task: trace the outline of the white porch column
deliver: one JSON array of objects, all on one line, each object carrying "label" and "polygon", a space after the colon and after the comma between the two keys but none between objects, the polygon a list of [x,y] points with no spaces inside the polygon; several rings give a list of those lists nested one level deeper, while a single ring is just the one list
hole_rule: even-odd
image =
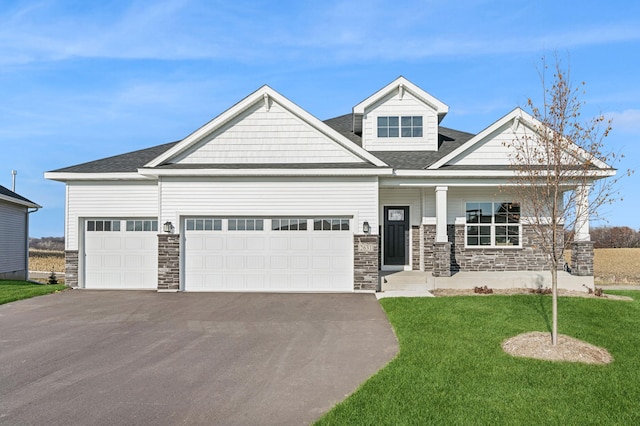
[{"label": "white porch column", "polygon": [[576,188],[576,224],[575,229],[576,233],[574,239],[579,242],[590,241],[590,235],[589,204],[589,199],[590,185],[581,185]]},{"label": "white porch column", "polygon": [[448,187],[444,186],[439,186],[435,188],[436,194],[436,242],[448,242],[447,227],[447,195]]}]

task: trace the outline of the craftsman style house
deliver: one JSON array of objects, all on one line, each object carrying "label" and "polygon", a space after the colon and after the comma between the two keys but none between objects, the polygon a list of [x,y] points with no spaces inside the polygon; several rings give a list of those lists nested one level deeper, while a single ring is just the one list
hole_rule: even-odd
[{"label": "craftsman style house", "polygon": [[[535,125],[533,117],[517,107],[476,135],[440,126],[448,111],[448,106],[401,76],[353,107],[352,112],[323,122],[265,85],[180,141],[48,172],[46,178],[66,182],[66,278],[68,284],[85,288],[109,288],[199,291],[333,291],[376,290],[380,270],[420,270],[443,279],[464,271],[540,271],[549,267],[528,226],[522,200],[512,198],[507,188],[513,172],[505,143]],[[576,244],[588,254],[590,247],[588,221],[581,225]],[[592,276],[591,257],[582,255],[572,270]],[[615,173],[605,165],[600,177]]]}]

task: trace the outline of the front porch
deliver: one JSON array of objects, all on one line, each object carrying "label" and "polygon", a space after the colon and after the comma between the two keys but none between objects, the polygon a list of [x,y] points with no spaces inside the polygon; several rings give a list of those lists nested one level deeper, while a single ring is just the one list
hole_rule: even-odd
[{"label": "front porch", "polygon": [[[551,272],[547,271],[508,271],[492,272],[486,271],[458,272],[448,277],[434,277],[431,271],[380,271],[379,276],[380,284],[378,288],[382,292],[423,292],[438,289],[469,289],[486,286],[493,289],[524,288],[551,288]],[[558,287],[562,289],[585,292],[589,288],[594,289],[594,276],[576,276],[564,271],[558,271]]]}]

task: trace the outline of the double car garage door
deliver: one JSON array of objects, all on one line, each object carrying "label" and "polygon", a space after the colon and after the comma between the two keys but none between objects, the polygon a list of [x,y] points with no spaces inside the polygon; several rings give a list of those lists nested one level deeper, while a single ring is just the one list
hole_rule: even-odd
[{"label": "double car garage door", "polygon": [[[184,291],[351,291],[353,287],[353,238],[351,218],[342,217],[256,218],[238,217],[232,218],[201,217],[185,219],[182,228],[182,271]],[[85,248],[85,288],[157,288],[157,220],[132,220],[112,221],[106,220],[99,226],[97,221],[86,221]]]}]

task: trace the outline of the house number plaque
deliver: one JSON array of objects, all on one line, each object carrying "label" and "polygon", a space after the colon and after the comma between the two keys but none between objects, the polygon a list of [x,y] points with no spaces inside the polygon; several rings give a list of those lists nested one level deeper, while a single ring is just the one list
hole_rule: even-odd
[{"label": "house number plaque", "polygon": [[358,245],[358,251],[361,252],[373,252],[374,250],[374,244],[368,243],[359,242]]}]

